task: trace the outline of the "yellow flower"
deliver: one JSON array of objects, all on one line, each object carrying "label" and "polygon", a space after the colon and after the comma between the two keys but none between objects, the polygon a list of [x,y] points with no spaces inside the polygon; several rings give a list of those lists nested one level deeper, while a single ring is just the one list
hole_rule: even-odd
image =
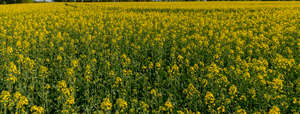
[{"label": "yellow flower", "polygon": [[297,98],[293,97],[293,104],[297,104]]},{"label": "yellow flower", "polygon": [[178,72],[179,70],[179,68],[175,63],[172,67],[172,71],[174,72]]},{"label": "yellow flower", "polygon": [[65,109],[65,110],[60,111],[63,113],[68,113],[69,111]]},{"label": "yellow flower", "polygon": [[85,79],[89,82],[91,81],[91,76],[89,75],[85,75]]},{"label": "yellow flower", "polygon": [[148,112],[149,105],[142,101],[141,104],[141,106],[144,112]]},{"label": "yellow flower", "polygon": [[71,61],[71,65],[75,68],[78,67],[79,63],[79,60],[78,59],[74,59]]},{"label": "yellow flower", "polygon": [[168,108],[167,109],[171,111],[171,113],[174,107],[172,103],[168,100],[167,100],[164,105]]},{"label": "yellow flower", "polygon": [[67,97],[66,104],[74,104],[75,102],[75,100],[73,96],[70,96],[68,99]]},{"label": "yellow flower", "polygon": [[63,47],[59,47],[59,51],[63,52],[64,50],[64,48]]},{"label": "yellow flower", "polygon": [[136,109],[132,108],[128,111],[131,113],[135,112],[135,110]]},{"label": "yellow flower", "polygon": [[7,48],[7,52],[8,54],[12,54],[13,52],[13,48],[9,46]]},{"label": "yellow flower", "polygon": [[268,113],[271,114],[280,114],[280,108],[279,108],[276,106],[272,106],[272,107],[269,111]]},{"label": "yellow flower", "polygon": [[250,78],[250,73],[249,72],[245,72],[243,76],[245,78]]},{"label": "yellow flower", "polygon": [[61,91],[63,94],[63,95],[68,96],[70,96],[72,91],[73,91],[72,88],[62,88]]},{"label": "yellow flower", "polygon": [[100,107],[102,107],[100,108],[106,111],[111,110],[112,106],[112,104],[109,99],[110,98],[104,98],[104,100],[102,102]]},{"label": "yellow flower", "polygon": [[11,74],[9,74],[9,78],[6,80],[13,82],[11,83],[15,83],[17,80],[17,78]]},{"label": "yellow flower", "polygon": [[283,80],[276,78],[274,78],[272,82],[273,88],[276,89],[280,89],[280,91],[283,87]]},{"label": "yellow flower", "polygon": [[146,66],[142,66],[142,69],[145,70],[148,68]]},{"label": "yellow flower", "polygon": [[132,70],[128,69],[130,70],[123,69],[123,74],[126,76],[128,76],[132,74]]},{"label": "yellow flower", "polygon": [[218,112],[225,112],[225,107],[223,106],[221,106],[217,108]]},{"label": "yellow flower", "polygon": [[166,107],[163,106],[159,106],[159,112],[164,111],[168,110],[166,108]]},{"label": "yellow flower", "polygon": [[160,66],[162,65],[158,62],[154,65],[158,68],[162,67]]},{"label": "yellow flower", "polygon": [[16,43],[16,45],[19,49],[20,47],[21,49],[22,43],[19,39]]},{"label": "yellow flower", "polygon": [[246,96],[242,95],[242,97],[241,95],[239,99],[242,101],[247,101],[247,100]]},{"label": "yellow flower", "polygon": [[184,114],[184,112],[180,110],[178,110],[177,113],[180,114]]},{"label": "yellow flower", "polygon": [[62,61],[62,56],[58,55],[56,59],[59,61]]},{"label": "yellow flower", "polygon": [[35,105],[31,107],[30,110],[33,114],[42,114],[44,112],[44,108],[39,106],[38,106]]},{"label": "yellow flower", "polygon": [[247,114],[247,112],[243,109],[239,109],[234,113],[237,114]]},{"label": "yellow flower", "polygon": [[184,93],[188,95],[185,97],[189,98],[194,95],[198,95],[200,92],[196,89],[192,83],[191,82],[188,86],[188,88],[183,90],[183,94]]},{"label": "yellow flower", "polygon": [[110,71],[109,74],[109,76],[114,76],[115,74],[115,72],[114,71]]},{"label": "yellow flower", "polygon": [[250,88],[252,89],[248,90],[248,93],[253,96],[251,96],[252,98],[256,97],[256,90],[254,88]]},{"label": "yellow flower", "polygon": [[24,96],[21,95],[21,93],[17,92],[14,94],[14,100],[17,101],[16,107],[17,109],[24,108],[23,106],[26,105],[28,105],[28,99]]},{"label": "yellow flower", "polygon": [[50,89],[52,87],[48,84],[46,84],[45,87],[46,89]]},{"label": "yellow flower", "polygon": [[215,99],[214,95],[210,92],[208,91],[205,96],[205,103],[208,104],[214,103]]},{"label": "yellow flower", "polygon": [[10,92],[6,91],[2,91],[0,97],[0,103],[5,103],[9,102],[10,98],[11,94],[10,96]]},{"label": "yellow flower", "polygon": [[114,83],[119,84],[122,82],[122,78],[118,77],[116,77],[116,82]]},{"label": "yellow flower", "polygon": [[127,107],[127,102],[121,98],[118,98],[116,102],[119,106],[121,108],[121,112],[123,112]]},{"label": "yellow flower", "polygon": [[180,55],[178,55],[177,59],[180,61],[184,60],[182,59],[184,58]]},{"label": "yellow flower", "polygon": [[45,75],[49,74],[48,73],[48,68],[44,66],[40,66],[40,74],[42,74],[42,76]]},{"label": "yellow flower", "polygon": [[10,62],[9,65],[9,69],[7,70],[11,73],[18,74],[20,74],[20,71],[18,70],[16,65],[12,62]]},{"label": "yellow flower", "polygon": [[235,95],[237,92],[237,87],[235,85],[231,85],[233,86],[230,86],[229,91],[230,96],[231,95]]},{"label": "yellow flower", "polygon": [[156,89],[152,89],[150,92],[150,94],[154,95],[152,96],[157,96],[157,92]]},{"label": "yellow flower", "polygon": [[14,98],[16,99],[20,99],[21,95],[22,96],[20,92],[18,92],[18,91],[14,93]]},{"label": "yellow flower", "polygon": [[74,76],[75,72],[73,68],[67,68],[66,71],[67,76]]},{"label": "yellow flower", "polygon": [[203,85],[203,87],[206,87],[208,83],[209,82],[205,79],[204,78],[201,82]]},{"label": "yellow flower", "polygon": [[62,80],[58,82],[58,88],[60,89],[68,87],[67,86],[66,81],[64,80]]},{"label": "yellow flower", "polygon": [[152,69],[153,67],[153,63],[151,61],[148,66],[149,69]]}]

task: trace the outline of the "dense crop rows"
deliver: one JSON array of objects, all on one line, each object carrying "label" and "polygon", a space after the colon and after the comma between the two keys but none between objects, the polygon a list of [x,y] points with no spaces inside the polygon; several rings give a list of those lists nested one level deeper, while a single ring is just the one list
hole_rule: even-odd
[{"label": "dense crop rows", "polygon": [[183,3],[178,2],[174,3],[61,3],[6,5],[0,6],[0,113],[25,112],[32,113],[77,112],[97,113],[104,112],[132,112],[143,112],[156,113],[160,112],[183,113],[199,112],[204,113],[267,113],[299,113],[300,101],[300,59],[299,54],[300,38],[300,2],[211,2],[205,3],[189,2]]}]

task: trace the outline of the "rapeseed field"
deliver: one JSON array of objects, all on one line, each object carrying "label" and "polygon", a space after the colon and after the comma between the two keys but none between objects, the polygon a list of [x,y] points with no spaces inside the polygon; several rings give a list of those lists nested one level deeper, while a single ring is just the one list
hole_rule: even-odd
[{"label": "rapeseed field", "polygon": [[300,2],[163,2],[141,3],[132,2],[126,3],[47,3],[0,5],[0,114],[14,114],[32,113],[36,114],[53,113],[154,113],[203,114],[212,113],[231,113],[244,114],[248,113],[265,114],[291,113],[299,114],[300,106]]}]

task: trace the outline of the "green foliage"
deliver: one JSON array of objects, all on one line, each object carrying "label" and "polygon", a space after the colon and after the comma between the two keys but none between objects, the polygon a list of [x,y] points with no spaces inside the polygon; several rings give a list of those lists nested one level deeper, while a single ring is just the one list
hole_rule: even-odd
[{"label": "green foliage", "polygon": [[32,0],[16,0],[16,3],[32,3],[34,1]]},{"label": "green foliage", "polygon": [[0,4],[6,4],[8,3],[4,0],[0,0]]}]

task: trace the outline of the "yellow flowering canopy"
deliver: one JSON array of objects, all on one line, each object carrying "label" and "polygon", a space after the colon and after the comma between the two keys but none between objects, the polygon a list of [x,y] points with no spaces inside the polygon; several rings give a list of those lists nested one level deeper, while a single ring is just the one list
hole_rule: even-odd
[{"label": "yellow flowering canopy", "polygon": [[93,113],[97,114],[108,113],[178,113],[182,114],[237,113],[241,114],[252,113],[268,113],[273,114],[282,113],[286,114],[299,113],[300,101],[300,37],[300,2],[292,1],[290,2],[163,2],[139,3],[135,2],[123,3],[41,3],[0,5],[0,113],[32,113],[37,114],[60,113]]}]

